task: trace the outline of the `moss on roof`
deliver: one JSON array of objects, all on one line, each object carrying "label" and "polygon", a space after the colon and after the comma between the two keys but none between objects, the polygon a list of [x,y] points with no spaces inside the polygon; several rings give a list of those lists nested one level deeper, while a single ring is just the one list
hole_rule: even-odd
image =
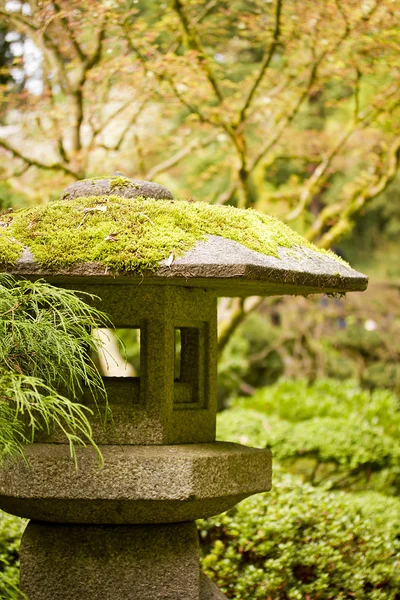
[{"label": "moss on roof", "polygon": [[172,254],[176,257],[181,256],[207,235],[215,235],[239,242],[248,248],[264,254],[279,257],[278,248],[307,247],[322,252],[275,218],[253,211],[184,200],[157,200],[146,198],[127,199],[119,196],[109,196],[77,198],[73,200],[54,202],[24,209],[3,216],[3,225],[0,229],[0,264],[6,266],[13,265],[22,255],[23,246],[29,247],[37,262],[44,267],[69,267],[80,263],[97,262],[114,270],[140,272],[147,269],[156,269],[159,262]]},{"label": "moss on roof", "polygon": [[14,238],[8,231],[0,230],[0,265],[15,264],[22,255],[23,251],[23,245]]}]

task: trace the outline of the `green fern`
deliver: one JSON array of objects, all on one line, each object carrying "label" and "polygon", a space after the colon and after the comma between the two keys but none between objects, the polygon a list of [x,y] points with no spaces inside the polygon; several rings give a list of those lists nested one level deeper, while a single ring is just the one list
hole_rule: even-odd
[{"label": "green fern", "polygon": [[[8,275],[0,275],[0,460],[8,455],[23,454],[24,445],[32,441],[37,430],[49,431],[55,427],[61,430],[69,444],[72,457],[76,460],[75,445],[91,444],[96,448],[89,419],[91,411],[78,402],[80,396],[88,387],[94,397],[106,401],[105,389],[100,375],[90,357],[92,353],[98,351],[100,342],[92,336],[92,329],[101,326],[110,326],[109,320],[103,313],[92,307],[81,298],[83,294],[51,286],[43,281],[16,280]],[[85,294],[87,301],[94,298]]]}]

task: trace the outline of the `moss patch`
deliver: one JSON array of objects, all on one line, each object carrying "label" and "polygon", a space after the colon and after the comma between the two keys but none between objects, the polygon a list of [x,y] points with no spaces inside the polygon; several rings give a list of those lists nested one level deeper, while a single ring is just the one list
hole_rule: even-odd
[{"label": "moss patch", "polygon": [[140,185],[133,182],[125,177],[121,176],[117,176],[110,179],[110,189],[112,190],[116,188],[120,188],[127,187],[139,189]]},{"label": "moss patch", "polygon": [[95,177],[88,179],[81,180],[81,182],[89,181],[94,185],[98,181],[105,180],[109,180],[110,184],[110,189],[119,188],[134,188],[138,189],[140,186],[139,184],[135,183],[129,178],[122,175],[117,175],[115,176],[107,176]]},{"label": "moss patch", "polygon": [[0,232],[0,265],[15,264],[19,258],[21,258],[23,251],[23,245],[14,239],[11,235],[6,235],[2,232]]},{"label": "moss patch", "polygon": [[[156,200],[145,198],[126,199],[118,196],[101,196],[54,202],[15,212],[7,228],[0,230],[0,263],[14,264],[21,254],[21,245],[10,241],[12,237],[25,246],[29,247],[38,263],[47,267],[66,267],[88,262],[98,262],[114,270],[140,272],[146,269],[156,269],[159,262],[172,254],[176,257],[181,256],[207,235],[215,235],[239,242],[248,248],[264,254],[279,257],[278,247],[290,248],[297,246],[318,249],[275,218],[254,211],[183,200]],[[333,259],[340,260],[332,254]]]},{"label": "moss patch", "polygon": [[15,238],[10,230],[10,224],[12,223],[13,217],[11,213],[7,211],[7,212],[0,215],[0,265],[15,264],[22,255],[23,253],[23,245]]}]

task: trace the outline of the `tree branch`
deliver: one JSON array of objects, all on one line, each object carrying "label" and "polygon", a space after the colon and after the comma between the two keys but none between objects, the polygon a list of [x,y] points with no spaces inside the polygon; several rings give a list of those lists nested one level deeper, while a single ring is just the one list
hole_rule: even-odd
[{"label": "tree branch", "polygon": [[112,120],[122,113],[125,109],[129,108],[132,104],[132,99],[130,98],[126,102],[122,103],[116,110],[107,117],[105,119],[101,124],[96,127],[92,126],[92,141],[90,145],[92,149],[93,143],[100,134],[104,132],[105,128],[110,124]]},{"label": "tree branch", "polygon": [[208,58],[203,49],[197,32],[193,25],[189,21],[183,4],[181,0],[173,0],[172,7],[176,13],[186,34],[189,47],[198,53],[198,58],[197,62],[208,80],[220,104],[224,98],[217,81],[210,66]]},{"label": "tree branch", "polygon": [[289,222],[299,217],[311,201],[316,190],[323,180],[334,158],[343,147],[350,137],[356,130],[353,121],[344,131],[332,148],[325,157],[315,169],[305,185],[300,195],[299,201],[295,209],[290,212],[285,220],[285,221]]},{"label": "tree branch", "polygon": [[[214,126],[220,126],[205,116],[199,108],[189,103],[179,91],[172,77],[164,72],[162,73],[156,71],[155,74],[158,80],[162,82],[166,81],[170,87],[175,96],[182,105],[187,108],[190,114],[196,114],[202,123],[208,123]],[[139,58],[146,74],[149,70],[146,64],[146,58],[136,45],[132,41],[127,32],[126,24],[124,24],[125,38],[129,47]]]},{"label": "tree branch", "polygon": [[317,245],[322,248],[330,248],[342,235],[348,231],[352,224],[354,215],[358,214],[365,205],[385,190],[395,177],[399,168],[400,160],[400,137],[396,137],[389,150],[386,165],[377,181],[373,186],[353,194],[340,213],[337,223],[327,232],[322,236]]},{"label": "tree branch", "polygon": [[202,147],[212,142],[214,139],[210,139],[205,143],[201,144],[198,140],[193,140],[184,147],[179,150],[169,158],[163,161],[149,169],[146,174],[146,179],[152,180],[156,175],[174,166],[181,160],[189,154],[196,148]]},{"label": "tree branch", "polygon": [[197,24],[201,22],[212,10],[215,6],[217,6],[220,1],[221,0],[209,0],[209,1],[198,16],[193,20],[194,24]]},{"label": "tree branch", "polygon": [[58,151],[62,161],[65,163],[69,163],[69,159],[66,150],[64,146],[62,130],[61,130],[59,121],[57,117],[57,110],[55,97],[53,87],[50,83],[50,79],[48,75],[49,71],[48,70],[49,65],[48,62],[48,58],[45,54],[43,57],[43,83],[45,94],[47,90],[48,97],[52,108],[53,109],[50,113],[49,117],[51,121],[56,140]]},{"label": "tree branch", "polygon": [[146,174],[146,178],[151,179],[161,172],[166,170],[174,166],[189,154],[192,150],[206,147],[215,141],[215,137],[214,135],[204,140],[192,140],[188,145],[177,152],[168,159],[151,168]]},{"label": "tree branch", "polygon": [[78,180],[79,174],[74,171],[67,166],[59,162],[48,164],[43,163],[33,158],[30,158],[24,155],[18,150],[10,145],[4,139],[0,139],[0,146],[13,154],[13,156],[22,160],[31,167],[32,166],[36,167],[40,169],[51,170],[60,170]]},{"label": "tree branch", "polygon": [[77,56],[81,63],[85,62],[86,56],[76,38],[73,34],[69,22],[65,16],[65,12],[62,10],[57,1],[53,0],[53,5],[56,12],[60,18],[60,21],[66,34],[71,42],[72,45],[75,50]]},{"label": "tree branch", "polygon": [[244,103],[240,111],[236,127],[245,120],[248,108],[249,108],[254,96],[257,91],[269,66],[278,44],[281,30],[281,23],[280,25],[281,18],[282,4],[283,0],[276,0],[275,22],[272,40],[269,49],[264,58],[258,75],[251,86]]},{"label": "tree branch", "polygon": [[117,142],[114,146],[110,147],[103,145],[102,147],[108,150],[118,151],[125,139],[130,129],[135,123],[145,107],[149,98],[145,98],[141,104],[138,109],[131,117],[127,122],[125,127],[123,129]]},{"label": "tree branch", "polygon": [[94,50],[91,55],[86,58],[85,68],[86,72],[90,70],[99,63],[100,59],[101,59],[103,43],[105,38],[106,30],[107,15],[103,13],[100,26],[97,31],[95,37],[95,45]]},{"label": "tree branch", "polygon": [[264,300],[264,297],[253,296],[246,299],[242,298],[235,298],[233,301],[233,307],[226,319],[219,324],[218,341],[218,350],[220,357],[231,337],[238,327],[248,315],[261,305]]}]

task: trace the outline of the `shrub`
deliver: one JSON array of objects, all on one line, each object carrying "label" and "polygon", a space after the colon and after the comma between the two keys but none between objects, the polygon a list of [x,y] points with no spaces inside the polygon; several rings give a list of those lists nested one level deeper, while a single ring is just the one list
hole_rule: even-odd
[{"label": "shrub", "polygon": [[335,486],[373,488],[396,494],[400,492],[400,414],[397,396],[388,390],[364,391],[351,382],[343,383],[330,380],[317,381],[312,386],[303,380],[295,381],[282,381],[275,385],[259,391],[251,398],[241,398],[235,401],[232,408],[218,415],[218,437],[222,439],[262,447],[271,447],[275,459],[289,463],[292,469],[305,475],[308,480],[314,483],[329,479]]},{"label": "shrub", "polygon": [[292,476],[279,474],[275,479],[272,490],[269,494],[255,496],[244,501],[230,512],[198,523],[202,548],[202,564],[204,569],[229,597],[238,600],[355,600],[400,600],[400,556],[399,529],[396,516],[400,508],[400,501],[373,494],[373,503],[379,506],[379,515],[368,509],[369,495],[362,496],[346,493],[336,493],[313,487]]},{"label": "shrub", "polygon": [[312,383],[301,379],[282,379],[272,386],[257,390],[251,398],[239,398],[232,406],[244,406],[255,409],[288,421],[298,422],[317,417],[331,417],[346,418],[352,415],[383,427],[386,433],[397,436],[400,432],[400,404],[398,396],[391,391],[384,389],[379,389],[372,391],[364,390],[353,380],[318,379]]},{"label": "shrub", "polygon": [[3,600],[16,600],[22,597],[18,594],[19,573],[19,550],[20,538],[25,527],[25,521],[7,514],[0,511],[0,598]]}]

